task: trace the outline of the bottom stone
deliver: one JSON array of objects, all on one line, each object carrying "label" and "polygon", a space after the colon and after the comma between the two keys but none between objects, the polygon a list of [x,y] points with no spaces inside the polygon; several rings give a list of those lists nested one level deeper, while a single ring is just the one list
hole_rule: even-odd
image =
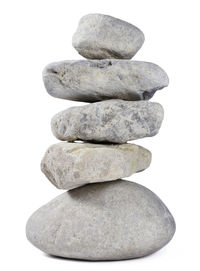
[{"label": "bottom stone", "polygon": [[148,189],[138,184],[132,182],[121,180],[113,182],[100,183],[90,184],[64,193],[42,207],[33,214],[27,222],[26,231],[27,237],[30,242],[37,247],[48,254],[67,258],[71,258],[93,260],[115,260],[135,258],[145,256],[158,250],[168,243],[174,235],[175,229],[175,223],[173,218],[169,211],[162,201],[152,192]]}]

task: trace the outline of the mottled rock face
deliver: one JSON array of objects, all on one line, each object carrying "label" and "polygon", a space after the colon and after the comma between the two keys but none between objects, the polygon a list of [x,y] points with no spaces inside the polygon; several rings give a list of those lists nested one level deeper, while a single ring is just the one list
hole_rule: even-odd
[{"label": "mottled rock face", "polygon": [[68,141],[83,140],[88,141],[103,142],[124,143],[131,140],[153,136],[158,133],[160,127],[162,122],[164,113],[161,104],[145,101],[139,101],[135,102],[118,100],[108,100],[83,106],[73,107],[59,113],[54,116],[51,123],[53,134],[59,139]]},{"label": "mottled rock face", "polygon": [[131,59],[137,52],[141,47],[144,41],[144,34],[138,28],[131,24],[116,18],[107,15],[99,14],[90,14],[81,18],[76,32],[73,36],[72,43],[74,47],[79,53],[81,55],[89,59],[104,59],[108,58],[127,59]]},{"label": "mottled rock face", "polygon": [[41,164],[41,168],[43,172],[47,177],[57,188],[64,189],[70,189],[78,187],[88,183],[103,182],[113,180],[124,177],[127,177],[134,173],[145,169],[150,165],[151,159],[151,153],[144,148],[137,145],[131,144],[114,145],[88,144],[62,142],[51,146],[46,152]]},{"label": "mottled rock face", "polygon": [[136,100],[147,100],[151,98],[157,90],[167,86],[169,81],[167,75],[158,65],[151,63],[139,61],[113,60],[110,60],[89,60],[65,61],[54,63],[47,65],[43,72],[43,78],[45,86],[49,94],[55,97],[65,99],[79,101],[92,102],[111,99]]},{"label": "mottled rock face", "polygon": [[28,221],[26,229],[27,237],[31,243],[43,251],[49,254],[68,258],[72,258],[94,260],[115,260],[141,257],[153,253],[168,243],[172,237],[175,231],[175,223],[173,218],[169,211],[162,201],[152,192],[146,188],[138,184],[121,180],[117,181],[87,185],[64,193],[42,207],[33,214]]}]

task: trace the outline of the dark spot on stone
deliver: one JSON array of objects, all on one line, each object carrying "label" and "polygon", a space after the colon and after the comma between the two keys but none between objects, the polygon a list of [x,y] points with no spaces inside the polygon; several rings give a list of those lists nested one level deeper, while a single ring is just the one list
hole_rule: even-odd
[{"label": "dark spot on stone", "polygon": [[144,100],[148,100],[152,98],[156,91],[160,89],[160,87],[152,89],[149,91],[144,91],[143,94],[143,98]]},{"label": "dark spot on stone", "polygon": [[50,73],[54,74],[58,74],[58,72],[56,70],[52,69],[47,69],[47,72]]}]

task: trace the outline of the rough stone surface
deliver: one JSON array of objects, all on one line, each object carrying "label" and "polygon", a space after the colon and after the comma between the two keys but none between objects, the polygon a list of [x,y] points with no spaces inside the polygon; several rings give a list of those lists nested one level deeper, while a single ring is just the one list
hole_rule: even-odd
[{"label": "rough stone surface", "polygon": [[49,94],[55,97],[65,99],[79,101],[92,102],[111,99],[136,100],[147,100],[151,98],[157,90],[167,86],[169,82],[167,74],[157,65],[152,63],[139,61],[115,60],[108,60],[81,60],[63,61],[47,65],[43,72],[43,76],[44,84]]},{"label": "rough stone surface", "polygon": [[41,169],[46,176],[57,188],[64,189],[70,189],[78,187],[88,183],[102,182],[119,179],[120,178],[127,177],[134,173],[145,169],[150,165],[151,159],[151,153],[146,149],[137,145],[131,144],[113,145],[87,144],[62,142],[51,146],[46,152],[41,164]]},{"label": "rough stone surface", "polygon": [[103,59],[108,58],[127,59],[131,59],[137,52],[141,47],[144,41],[144,35],[140,29],[131,24],[116,18],[107,15],[99,14],[90,14],[81,18],[76,32],[73,36],[72,43],[74,47],[79,53],[81,55],[89,59]]},{"label": "rough stone surface", "polygon": [[113,182],[90,184],[64,193],[42,207],[33,214],[28,221],[26,229],[27,239],[34,245],[43,251],[49,254],[69,258],[93,260],[117,260],[141,257],[152,253],[158,250],[168,243],[173,236],[175,229],[175,223],[173,218],[169,211],[162,201],[152,192],[146,188],[138,184],[122,180],[118,180]]},{"label": "rough stone surface", "polygon": [[158,133],[160,127],[162,122],[164,113],[161,104],[145,101],[134,101],[136,102],[119,100],[108,100],[106,101],[94,103],[83,106],[72,107],[55,115],[52,119],[51,125],[53,134],[59,139],[68,141],[83,140],[88,141],[103,142],[124,143],[128,141],[145,137],[153,136]]}]

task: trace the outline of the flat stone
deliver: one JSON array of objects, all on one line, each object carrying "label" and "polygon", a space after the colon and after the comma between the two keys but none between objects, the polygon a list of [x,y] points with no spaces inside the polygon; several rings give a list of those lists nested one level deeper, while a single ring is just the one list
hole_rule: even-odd
[{"label": "flat stone", "polygon": [[55,115],[52,119],[51,124],[53,133],[58,139],[66,141],[72,141],[79,140],[99,142],[126,143],[125,142],[136,139],[153,136],[158,133],[160,127],[163,119],[164,112],[162,106],[158,103],[146,101],[138,101],[108,100],[105,101],[94,103],[83,106],[72,107]]},{"label": "flat stone", "polygon": [[39,209],[29,218],[26,228],[27,239],[35,246],[46,253],[52,255],[68,258],[91,260],[116,260],[142,257],[152,253],[160,249],[170,241],[174,234],[175,230],[175,223],[173,218],[169,211],[162,201],[152,192],[148,189],[138,184],[122,180],[118,180],[113,182],[90,184],[64,193]]},{"label": "flat stone", "polygon": [[73,36],[72,43],[74,47],[79,53],[81,55],[89,59],[103,59],[108,58],[127,59],[131,59],[137,52],[141,47],[144,42],[144,35],[140,29],[133,25],[124,21],[107,15],[99,14],[90,14],[81,18],[76,32]]},{"label": "flat stone", "polygon": [[151,159],[151,153],[146,149],[137,145],[131,144],[114,145],[88,144],[62,142],[51,146],[47,151],[41,163],[41,169],[46,176],[50,181],[53,184],[58,188],[63,189],[70,189],[78,187],[88,183],[103,182],[130,176],[134,173],[145,169],[150,165]]},{"label": "flat stone", "polygon": [[53,96],[59,98],[77,101],[93,102],[98,101],[111,99],[136,100],[147,100],[151,98],[157,90],[161,89],[167,86],[169,82],[167,74],[157,65],[152,63],[139,61],[115,60],[80,60],[64,61],[48,64],[43,72],[43,81],[48,93]]}]

